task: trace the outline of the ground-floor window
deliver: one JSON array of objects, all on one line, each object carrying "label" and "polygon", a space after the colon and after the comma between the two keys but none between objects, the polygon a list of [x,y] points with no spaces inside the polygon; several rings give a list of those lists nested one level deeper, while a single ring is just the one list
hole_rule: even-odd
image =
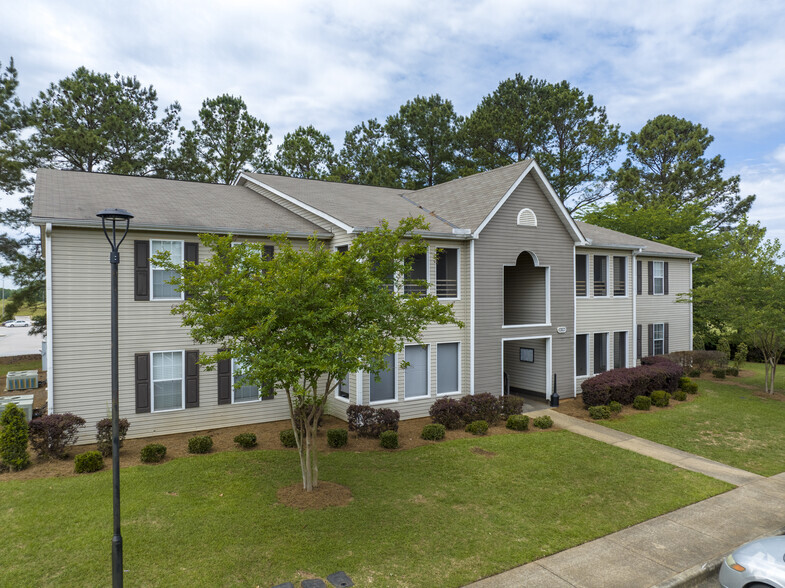
[{"label": "ground-floor window", "polygon": [[404,397],[407,399],[426,396],[429,394],[428,383],[428,371],[429,346],[411,345],[407,345],[404,349],[405,360],[408,364],[405,369],[404,378]]},{"label": "ground-floor window", "polygon": [[232,403],[236,403],[256,401],[260,400],[259,390],[257,386],[244,382],[245,378],[243,374],[242,365],[232,359],[232,372],[233,376],[232,387]]},{"label": "ground-floor window", "polygon": [[614,367],[615,369],[627,367],[627,331],[622,332],[614,332]]},{"label": "ground-floor window", "polygon": [[350,375],[348,375],[344,380],[340,382],[336,391],[336,397],[347,400],[349,399],[350,391]]},{"label": "ground-floor window", "polygon": [[600,373],[608,370],[608,333],[594,333],[594,373]]},{"label": "ground-floor window", "polygon": [[576,376],[584,376],[588,375],[588,335],[584,334],[576,335],[576,348],[575,352],[576,356]]},{"label": "ground-floor window", "polygon": [[386,369],[376,374],[370,374],[370,403],[396,400],[395,355],[389,354],[385,357]]},{"label": "ground-floor window", "polygon": [[152,368],[152,409],[154,412],[180,409],[184,408],[184,368],[183,351],[168,351],[164,352],[151,352]]},{"label": "ground-floor window", "polygon": [[459,343],[443,343],[437,344],[437,394],[460,393],[459,372]]},{"label": "ground-floor window", "polygon": [[661,355],[665,353],[665,328],[664,323],[655,323],[653,326],[653,355]]}]

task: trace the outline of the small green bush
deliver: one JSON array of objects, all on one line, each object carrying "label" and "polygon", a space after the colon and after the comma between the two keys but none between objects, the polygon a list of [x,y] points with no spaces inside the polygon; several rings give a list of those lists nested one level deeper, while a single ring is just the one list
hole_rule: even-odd
[{"label": "small green bush", "polygon": [[30,461],[27,449],[29,437],[28,425],[24,411],[13,403],[8,403],[0,416],[0,462],[6,467],[13,471],[23,470],[29,465]]},{"label": "small green bush", "polygon": [[348,432],[346,429],[338,428],[327,430],[327,440],[329,447],[334,448],[338,448],[346,446],[348,442]]},{"label": "small green bush", "polygon": [[698,368],[693,368],[688,372],[688,376],[691,378],[697,378],[701,376],[701,370]]},{"label": "small green bush", "polygon": [[381,433],[380,436],[380,443],[382,448],[389,449],[397,449],[399,446],[398,432],[396,431],[389,430]]},{"label": "small green bush", "polygon": [[668,406],[671,397],[670,393],[663,390],[654,390],[651,395],[651,401],[652,405],[659,407],[664,407]]},{"label": "small green bush", "polygon": [[611,401],[608,406],[612,414],[619,414],[622,410],[622,404],[616,401]]},{"label": "small green bush", "polygon": [[75,473],[91,473],[101,470],[104,466],[103,457],[100,451],[90,451],[76,455],[74,460],[75,468]]},{"label": "small green bush", "polygon": [[532,422],[533,426],[540,429],[547,429],[553,427],[553,419],[549,416],[545,415],[538,417],[534,418]]},{"label": "small green bush", "polygon": [[279,438],[281,442],[284,447],[291,448],[296,447],[296,441],[295,434],[293,429],[287,429],[279,432]]},{"label": "small green bush", "polygon": [[209,436],[194,436],[188,440],[188,452],[194,454],[204,454],[209,452],[213,446],[213,439]]},{"label": "small green bush", "polygon": [[674,400],[681,401],[685,401],[687,398],[687,392],[682,389],[677,389],[672,396]]},{"label": "small green bush", "polygon": [[713,369],[712,370],[712,375],[717,378],[720,379],[724,379],[726,375],[726,369],[724,368],[715,368]]},{"label": "small green bush", "polygon": [[611,410],[609,406],[601,405],[589,407],[589,414],[593,420],[608,420],[611,416]]},{"label": "small green bush", "polygon": [[726,370],[726,374],[732,376],[737,377],[739,374],[739,369],[736,367],[727,367]]},{"label": "small green bush", "polygon": [[487,433],[489,426],[487,421],[482,420],[478,420],[470,423],[465,426],[465,431],[471,433],[475,435],[484,435]]},{"label": "small green bush", "polygon": [[421,439],[427,440],[438,441],[444,439],[446,432],[446,426],[436,423],[432,423],[424,426],[421,435]]},{"label": "small green bush", "polygon": [[679,382],[679,388],[688,394],[694,394],[698,392],[698,385],[689,378],[687,377],[682,377]]},{"label": "small green bush", "polygon": [[144,463],[157,463],[162,461],[166,454],[166,448],[163,444],[153,443],[143,447],[141,451],[141,461]]},{"label": "small green bush", "polygon": [[508,417],[506,424],[506,428],[513,430],[519,431],[523,431],[528,430],[529,424],[529,418],[527,415],[517,414],[513,414]]},{"label": "small green bush", "polygon": [[248,449],[253,447],[257,445],[257,438],[255,434],[251,433],[241,433],[233,438],[234,443],[243,448]]},{"label": "small green bush", "polygon": [[639,395],[634,399],[633,404],[633,408],[639,410],[643,410],[647,411],[651,409],[650,408],[652,403],[651,398],[647,396]]}]

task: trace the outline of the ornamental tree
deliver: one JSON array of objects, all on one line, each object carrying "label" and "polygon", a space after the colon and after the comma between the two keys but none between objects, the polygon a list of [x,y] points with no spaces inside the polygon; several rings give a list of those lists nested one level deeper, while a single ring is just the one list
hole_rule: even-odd
[{"label": "ornamental tree", "polygon": [[261,243],[232,244],[232,236],[200,235],[201,242],[214,254],[199,265],[187,262],[183,268],[170,262],[166,253],[154,256],[156,265],[178,272],[171,282],[191,295],[174,309],[197,342],[218,345],[219,351],[213,355],[203,354],[200,363],[214,370],[218,361],[232,358],[242,368],[243,384],[257,385],[262,394],[285,392],[300,459],[304,490],[309,491],[318,486],[318,461],[315,446],[316,428],[328,397],[348,375],[361,370],[375,375],[386,369],[385,355],[402,350],[404,342],[419,341],[421,332],[428,323],[463,325],[454,316],[452,306],[424,293],[402,294],[402,282],[415,254],[425,252],[427,246],[415,232],[429,227],[422,217],[403,219],[394,230],[385,222],[372,231],[357,235],[347,253],[332,251],[328,245],[313,236],[304,247],[294,245],[284,236],[275,237],[276,250],[272,258]]}]

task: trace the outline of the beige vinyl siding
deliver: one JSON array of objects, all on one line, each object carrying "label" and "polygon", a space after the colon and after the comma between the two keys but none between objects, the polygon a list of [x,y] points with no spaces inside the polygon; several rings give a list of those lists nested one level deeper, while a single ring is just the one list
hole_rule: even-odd
[{"label": "beige vinyl siding", "polygon": [[[87,423],[81,436],[80,443],[94,442],[95,422],[109,415],[111,382],[110,363],[110,269],[108,261],[108,246],[102,231],[54,227],[52,233],[52,298],[51,302],[53,372],[50,376],[54,394],[52,410],[58,413],[73,412],[86,419]],[[136,414],[134,360],[135,353],[199,349],[201,353],[215,353],[215,347],[196,345],[189,336],[187,329],[180,326],[180,317],[170,312],[176,301],[134,301],[133,291],[134,277],[133,240],[164,239],[199,241],[196,235],[132,231],[120,248],[118,316],[119,348],[120,417],[130,420],[129,437],[140,437],[284,419],[289,417],[285,396],[281,393],[274,400],[233,405],[217,405],[217,373],[200,369],[199,388],[200,407],[159,413]],[[200,261],[210,255],[200,246]]]},{"label": "beige vinyl siding", "polygon": [[[547,388],[546,339],[532,339],[531,340],[509,341],[505,342],[504,353],[505,371],[508,375],[510,387],[537,393],[544,393]],[[522,347],[534,349],[534,363],[520,361],[520,351]]]},{"label": "beige vinyl siding", "polygon": [[[673,352],[691,349],[690,330],[692,317],[689,303],[678,302],[679,294],[688,293],[691,288],[690,279],[690,260],[686,259],[658,257],[638,256],[642,262],[643,282],[642,294],[637,296],[637,323],[642,325],[643,340],[642,345],[643,356],[649,355],[650,351],[648,347],[648,324],[657,323],[669,323],[669,351]],[[669,293],[665,295],[648,295],[648,261],[659,261],[668,262],[668,273]]]},{"label": "beige vinyl siding", "polygon": [[[540,188],[534,178],[527,176],[519,185],[482,231],[475,245],[475,393],[486,392],[502,394],[502,340],[518,337],[552,336],[552,369],[558,378],[560,394],[564,397],[572,395],[563,387],[574,380],[573,340],[574,336],[574,242],[549,198]],[[550,266],[551,326],[503,328],[504,295],[503,266],[515,264],[518,257],[524,250],[532,252],[538,257],[540,267]],[[517,226],[518,211],[529,207],[537,217],[537,227]],[[565,334],[557,333],[557,327],[565,327]]]}]

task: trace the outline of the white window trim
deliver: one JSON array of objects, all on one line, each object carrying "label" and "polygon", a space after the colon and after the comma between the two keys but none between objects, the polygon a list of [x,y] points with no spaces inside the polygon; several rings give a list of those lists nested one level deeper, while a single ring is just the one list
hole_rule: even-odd
[{"label": "white window trim", "polygon": [[[653,261],[652,270],[652,289],[653,295],[658,296],[663,296],[664,294],[665,273],[664,272],[664,261]],[[658,278],[660,280],[661,290],[660,292],[657,292],[657,282]],[[659,278],[655,275],[657,274],[656,269],[658,266],[661,270],[661,275]]]},{"label": "white window trim", "polygon": [[414,396],[407,398],[406,393],[406,387],[405,368],[401,368],[403,373],[401,377],[403,384],[404,391],[403,392],[403,398],[404,402],[421,400],[432,397],[431,380],[431,345],[427,343],[424,345],[415,344],[405,344],[403,352],[405,361],[405,353],[406,347],[425,347],[426,351],[426,393],[418,396]]},{"label": "white window trim", "polygon": [[[462,346],[461,341],[455,340],[457,341],[442,341],[435,344],[437,348],[436,357],[436,368],[434,372],[434,375],[436,379],[436,385],[434,388],[435,396],[442,397],[462,394]],[[457,344],[458,364],[457,368],[458,372],[457,376],[458,387],[457,391],[444,392],[440,393],[438,391],[438,345],[442,344]]]},{"label": "white window trim", "polygon": [[[611,338],[610,336],[611,332],[596,332],[592,334],[592,339],[591,343],[592,347],[592,356],[591,369],[593,373],[591,375],[593,376],[610,371],[613,368],[610,368],[611,358],[610,352]],[[595,339],[594,335],[599,334],[606,334],[606,341],[605,345],[606,349],[606,367],[605,372],[593,372],[596,362],[594,361],[595,355]]]},{"label": "white window trim", "polygon": [[[624,365],[621,366],[621,368],[625,368],[630,367],[628,359],[630,343],[630,335],[629,331],[626,330],[622,331],[614,331],[614,337],[616,333],[625,333],[625,346],[626,346],[624,351],[623,358]],[[615,336],[614,338],[614,352],[615,350]],[[614,367],[613,369],[618,369]]]},{"label": "white window trim", "polygon": [[[665,349],[665,323],[653,323],[652,332],[652,348],[650,351],[651,356],[657,355],[656,351],[657,345],[656,346],[657,341],[662,341],[662,353],[658,355],[664,355]],[[662,338],[657,338],[657,326],[661,327],[662,334]]]},{"label": "white window trim", "polygon": [[397,374],[398,370],[399,353],[395,353],[393,359],[393,366],[392,370],[394,397],[395,398],[376,401],[371,401],[371,387],[370,389],[371,382],[374,377],[374,374],[368,372],[368,380],[369,386],[368,390],[369,398],[368,406],[373,406],[397,403],[399,399],[398,388],[398,378]]},{"label": "white window trim", "polygon": [[[604,299],[610,298],[610,295],[612,290],[611,285],[609,282],[610,270],[608,260],[612,257],[606,254],[591,254],[592,261],[591,264],[591,298]],[[598,257],[605,257],[605,273],[606,295],[595,295],[595,274],[594,270],[595,266],[595,259]],[[588,282],[588,275],[587,277],[587,284]]]},{"label": "white window trim", "polygon": [[612,291],[615,291],[615,264],[614,262],[613,275],[614,280],[613,287],[611,292],[614,298],[629,298],[630,288],[628,283],[629,273],[628,264],[629,266],[629,260],[627,256],[615,255],[611,259],[619,258],[623,258],[625,261],[624,276],[625,280],[624,284],[625,288],[625,292],[624,295],[617,295]]},{"label": "white window trim", "polygon": [[[589,351],[590,347],[590,343],[591,333],[576,333],[575,336],[576,341],[575,348],[575,361],[574,366],[576,379],[581,379],[590,377],[590,355]],[[577,360],[578,354],[577,341],[577,337],[582,335],[586,335],[586,373],[581,375],[577,374]]]},{"label": "white window trim", "polygon": [[[151,412],[162,413],[179,411],[185,409],[185,350],[162,350],[158,351],[150,351],[150,390]],[[181,378],[181,407],[177,408],[157,410],[155,408],[155,390],[154,385],[156,381],[153,376],[153,354],[176,353],[181,354],[181,363],[182,367]]]},{"label": "white window trim", "polygon": [[236,369],[235,360],[233,357],[231,360],[231,404],[250,404],[256,402],[261,402],[261,398],[258,394],[260,393],[257,386],[257,398],[254,400],[243,400],[237,401],[235,398],[236,387],[235,386],[235,379]]},{"label": "white window trim", "polygon": [[352,373],[348,373],[346,377],[346,381],[348,385],[349,390],[348,391],[348,397],[345,398],[339,395],[340,381],[334,391],[333,395],[336,400],[349,404],[351,399],[351,391],[352,387],[351,380]]},{"label": "white window trim", "polygon": [[[456,277],[457,297],[437,297],[439,301],[449,302],[461,300],[461,249],[458,247],[443,247],[435,246],[436,249],[456,249]],[[436,275],[436,259],[434,255],[434,275]],[[435,284],[436,277],[434,278],[434,286]],[[429,268],[430,270],[430,263]]]},{"label": "white window trim", "polygon": [[[149,276],[150,283],[149,285],[150,301],[179,301],[184,300],[184,291],[180,292],[179,297],[175,297],[159,298],[154,296],[154,271],[161,268],[156,267],[154,263],[150,261]],[[170,239],[150,239],[150,250],[151,254],[154,254],[154,249],[153,242],[170,242],[172,243],[179,242],[181,246],[181,258],[184,262],[185,253],[184,244],[184,240]]]}]

